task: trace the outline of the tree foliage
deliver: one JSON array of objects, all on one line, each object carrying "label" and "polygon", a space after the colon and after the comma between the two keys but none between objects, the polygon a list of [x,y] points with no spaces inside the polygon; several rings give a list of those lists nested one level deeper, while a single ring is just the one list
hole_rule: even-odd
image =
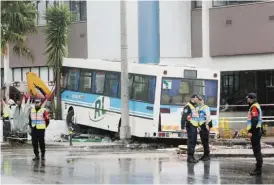
[{"label": "tree foliage", "polygon": [[1,1],[1,54],[6,54],[7,48],[11,43],[13,46],[13,52],[20,56],[23,56],[34,60],[34,54],[32,50],[27,47],[27,36],[34,33],[37,33],[36,20],[38,14],[35,6],[32,1]]},{"label": "tree foliage", "polygon": [[48,8],[45,14],[45,18],[47,21],[47,26],[45,30],[46,42],[46,53],[48,57],[47,60],[47,65],[53,68],[56,87],[56,93],[57,101],[55,113],[55,119],[60,120],[62,119],[61,108],[61,98],[60,75],[62,64],[63,58],[67,56],[68,34],[69,27],[72,23],[72,14],[65,5],[61,5],[58,3]]},{"label": "tree foliage", "polygon": [[67,56],[68,34],[68,30],[71,24],[72,24],[71,17],[72,17],[71,13],[65,5],[60,5],[58,4],[49,8],[48,8],[45,14],[45,18],[47,21],[47,26],[45,30],[46,40],[46,54],[48,55],[47,64],[55,69],[59,68],[59,70],[62,66],[62,59]]}]

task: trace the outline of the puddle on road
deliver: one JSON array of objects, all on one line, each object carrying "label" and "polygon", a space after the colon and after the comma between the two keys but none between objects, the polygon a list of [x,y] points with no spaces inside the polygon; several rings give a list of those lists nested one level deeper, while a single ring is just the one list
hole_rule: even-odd
[{"label": "puddle on road", "polygon": [[226,160],[218,159],[207,162],[200,162],[196,164],[188,164],[182,159],[178,159],[175,157],[157,157],[158,154],[146,156],[143,154],[129,155],[123,154],[123,157],[110,157],[105,154],[99,154],[101,158],[95,158],[88,156],[84,158],[71,157],[67,155],[60,155],[48,154],[45,163],[31,161],[31,155],[27,156],[13,156],[5,152],[2,156],[2,167],[1,171],[2,177],[2,183],[13,183],[21,180],[22,183],[39,183],[48,184],[52,183],[79,184],[168,184],[225,184],[230,183],[265,184],[274,182],[274,178],[272,174],[273,165],[265,165],[263,178],[256,178],[248,176],[248,171],[252,169],[255,165],[239,160]]}]

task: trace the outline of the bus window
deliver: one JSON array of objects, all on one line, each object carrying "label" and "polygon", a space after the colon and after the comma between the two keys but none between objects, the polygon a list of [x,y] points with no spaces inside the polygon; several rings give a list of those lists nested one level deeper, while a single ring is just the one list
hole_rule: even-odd
[{"label": "bus window", "polygon": [[104,93],[106,96],[117,97],[118,93],[118,88],[120,80],[119,77],[118,73],[107,73],[106,76],[105,82]]},{"label": "bus window", "polygon": [[[132,74],[128,74],[128,84],[129,82],[128,87],[128,94],[130,100],[131,97],[132,89],[133,79],[134,75]],[[118,97],[121,97],[121,87],[120,80],[122,79],[119,79],[119,84]]]},{"label": "bus window", "polygon": [[209,106],[217,106],[217,81],[215,80],[211,80],[189,79],[167,78],[163,78],[162,90],[161,99],[161,104],[182,105],[184,105],[189,102],[191,95],[194,93],[200,94],[201,96],[205,97],[205,103]]},{"label": "bus window", "polygon": [[79,70],[77,69],[69,69],[67,81],[67,89],[69,90],[78,91],[79,74]]},{"label": "bus window", "polygon": [[132,89],[132,95],[131,93],[132,99],[136,100],[147,101],[148,101],[148,92],[149,84],[149,80],[148,76],[146,76],[134,75]]},{"label": "bus window", "polygon": [[95,74],[95,79],[93,85],[93,92],[100,94],[102,94],[104,91],[104,86],[105,76],[105,72],[98,71],[100,72],[94,72]]},{"label": "bus window", "polygon": [[92,72],[87,70],[81,70],[80,74],[79,87],[79,91],[84,92],[91,92],[92,84]]}]

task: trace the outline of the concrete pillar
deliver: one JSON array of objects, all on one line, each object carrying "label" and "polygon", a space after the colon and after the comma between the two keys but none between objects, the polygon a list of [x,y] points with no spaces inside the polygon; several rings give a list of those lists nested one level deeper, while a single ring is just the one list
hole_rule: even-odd
[{"label": "concrete pillar", "polygon": [[205,59],[209,59],[210,57],[210,49],[209,26],[209,9],[212,8],[212,1],[204,0],[202,2],[202,42],[203,58]]},{"label": "concrete pillar", "polygon": [[159,2],[158,0],[154,0],[152,1],[138,1],[138,44],[139,63],[146,64],[150,63],[157,64],[159,63],[160,59],[160,46],[159,25]]}]

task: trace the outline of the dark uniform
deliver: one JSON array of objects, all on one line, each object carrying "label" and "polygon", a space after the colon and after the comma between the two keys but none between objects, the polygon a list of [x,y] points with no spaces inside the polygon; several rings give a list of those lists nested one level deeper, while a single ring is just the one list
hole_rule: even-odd
[{"label": "dark uniform", "polygon": [[187,144],[187,153],[188,157],[187,161],[190,163],[194,163],[198,162],[194,157],[194,153],[197,140],[197,131],[199,119],[199,115],[196,106],[197,108],[197,105],[194,99],[196,98],[197,100],[198,96],[197,94],[193,94],[189,103],[187,103],[183,110],[183,112],[181,120],[181,128],[184,129],[186,127],[188,139]]},{"label": "dark uniform", "polygon": [[[198,108],[199,116],[199,124],[200,132],[199,132],[202,143],[204,150],[204,155],[199,159],[205,161],[210,160],[209,153],[210,155],[209,144],[209,132],[210,132],[207,128],[207,126],[212,127],[210,126],[209,125],[210,121],[207,124],[206,121],[208,117],[210,119],[210,109],[207,105],[203,104]],[[203,101],[202,97],[199,97],[199,100],[202,101]]]},{"label": "dark uniform", "polygon": [[40,159],[39,155],[38,144],[39,143],[40,148],[42,156],[41,154],[42,161],[43,160],[45,160],[45,130],[49,123],[49,120],[48,113],[45,108],[41,108],[40,101],[41,100],[35,100],[35,108],[32,108],[29,117],[29,126],[31,127],[32,143],[34,151],[35,157],[33,160],[35,161]]},{"label": "dark uniform", "polygon": [[256,94],[254,93],[249,93],[247,97],[246,97],[249,104],[249,109],[247,117],[247,127],[248,133],[250,133],[252,134],[251,138],[251,142],[254,155],[256,159],[256,167],[254,171],[250,172],[250,175],[261,175],[262,171],[261,172],[263,161],[261,150],[261,145],[260,143],[262,134],[261,130],[262,124],[262,111],[259,104],[257,103],[256,98]]}]

